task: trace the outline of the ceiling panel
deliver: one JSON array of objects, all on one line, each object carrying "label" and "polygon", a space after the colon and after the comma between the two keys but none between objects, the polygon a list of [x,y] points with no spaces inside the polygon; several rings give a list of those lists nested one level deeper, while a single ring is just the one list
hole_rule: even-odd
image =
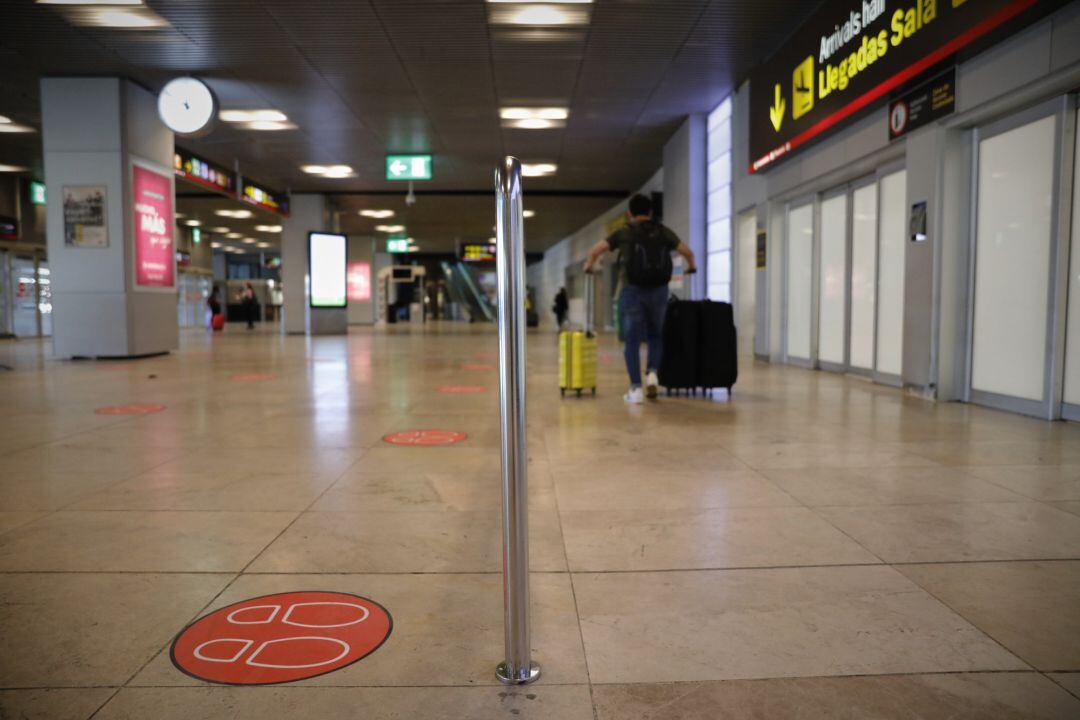
[{"label": "ceiling panel", "polygon": [[[635,189],[657,170],[664,144],[688,114],[709,112],[755,64],[769,55],[819,3],[803,0],[598,0],[587,10],[588,24],[540,28],[490,23],[494,6],[479,0],[146,0],[171,26],[153,31],[78,27],[68,22],[62,8],[35,5],[33,0],[0,1],[0,26],[5,30],[0,55],[0,113],[36,126],[40,121],[38,82],[43,75],[123,75],[155,91],[176,74],[191,73],[206,79],[226,108],[276,107],[299,127],[278,133],[247,131],[222,123],[207,137],[181,143],[223,165],[239,167],[274,188],[345,193],[404,191],[404,186],[384,180],[383,155],[388,152],[434,152],[435,178],[417,189],[441,191],[488,190],[493,166],[507,152],[560,165],[556,176],[529,179],[526,188],[568,192],[566,202],[552,202],[545,219],[532,223],[531,246],[558,238],[614,202],[613,197],[582,199],[573,192]],[[408,213],[416,227],[429,229],[432,242],[452,242],[450,232],[476,238],[484,234],[490,203],[468,199],[455,204],[425,195]],[[571,115],[564,128],[530,131],[502,128],[497,108],[514,105],[567,105]],[[30,165],[41,176],[41,136],[0,135],[0,163]],[[356,169],[356,177],[328,181],[307,175],[298,168],[307,163],[345,163]],[[385,201],[387,196],[356,195],[348,202]],[[485,219],[478,223],[460,215],[478,211]]]}]

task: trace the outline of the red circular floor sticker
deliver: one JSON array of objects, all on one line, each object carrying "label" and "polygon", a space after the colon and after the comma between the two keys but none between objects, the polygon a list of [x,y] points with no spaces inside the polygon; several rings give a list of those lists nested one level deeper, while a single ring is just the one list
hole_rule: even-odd
[{"label": "red circular floor sticker", "polygon": [[255,381],[266,380],[274,378],[274,375],[270,374],[249,373],[249,374],[234,374],[231,379],[234,381]]},{"label": "red circular floor sticker", "polygon": [[326,674],[359,661],[379,648],[391,634],[393,623],[390,613],[376,602],[356,595],[333,592],[308,591],[275,594],[248,599],[217,610],[195,621],[177,636],[169,651],[174,666],[190,676],[210,682],[235,685],[262,685],[294,681]]},{"label": "red circular floor sticker", "polygon": [[166,406],[160,404],[148,403],[143,404],[136,404],[121,406],[117,406],[101,407],[96,409],[95,413],[103,415],[113,415],[146,414],[155,413],[165,410]]},{"label": "red circular floor sticker", "polygon": [[439,392],[447,394],[463,394],[480,393],[485,392],[485,388],[481,386],[463,385],[448,385],[439,388]]},{"label": "red circular floor sticker", "polygon": [[388,434],[383,437],[384,441],[392,444],[412,446],[435,446],[452,444],[466,440],[467,434],[459,432],[446,430],[412,430]]},{"label": "red circular floor sticker", "polygon": [[478,363],[463,363],[461,367],[465,370],[486,371],[494,370],[496,366],[492,364]]}]

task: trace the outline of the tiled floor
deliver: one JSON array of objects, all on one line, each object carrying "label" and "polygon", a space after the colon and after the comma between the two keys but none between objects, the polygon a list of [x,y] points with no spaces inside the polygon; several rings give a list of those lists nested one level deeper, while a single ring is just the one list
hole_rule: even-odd
[{"label": "tiled floor", "polygon": [[[955,404],[931,404],[855,378],[745,362],[733,401],[685,398],[626,408],[617,346],[605,336],[598,398],[558,398],[554,335],[529,335],[529,446],[534,655],[545,673],[533,687],[507,690],[493,678],[502,643],[497,374],[492,368],[493,328],[400,328],[309,340],[265,334],[185,332],[177,354],[134,362],[56,362],[35,342],[0,342],[0,410],[0,718],[558,718],[562,720],[765,718],[1077,718],[1080,710],[1080,428]],[[174,669],[167,648],[181,627],[212,610],[257,595],[305,589],[348,592],[377,600],[394,616],[394,634],[374,655],[331,674],[280,686],[241,688],[206,684]],[[388,432],[428,428],[468,432],[463,444],[442,448],[396,447],[380,440]],[[95,407],[160,402],[165,411],[137,417],[96,415]],[[444,385],[482,385],[476,394],[439,394]]]}]

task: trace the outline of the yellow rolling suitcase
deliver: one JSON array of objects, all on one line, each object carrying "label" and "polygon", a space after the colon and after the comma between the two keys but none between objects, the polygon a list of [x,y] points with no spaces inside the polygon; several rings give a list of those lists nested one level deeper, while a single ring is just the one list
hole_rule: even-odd
[{"label": "yellow rolling suitcase", "polygon": [[580,398],[583,390],[590,390],[595,396],[597,381],[597,339],[592,329],[593,274],[586,274],[585,283],[585,326],[583,331],[562,331],[559,337],[559,380],[560,392],[564,397],[567,390],[574,390]]}]

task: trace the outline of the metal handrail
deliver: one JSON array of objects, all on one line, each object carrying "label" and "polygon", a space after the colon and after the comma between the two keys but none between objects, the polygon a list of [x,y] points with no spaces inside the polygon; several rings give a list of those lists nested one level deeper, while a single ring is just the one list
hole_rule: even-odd
[{"label": "metal handrail", "polygon": [[540,674],[540,666],[532,662],[529,615],[529,595],[525,365],[525,265],[521,173],[521,164],[515,157],[507,156],[495,171],[497,243],[496,262],[498,290],[498,317],[503,534],[505,659],[496,668],[497,679],[506,684],[524,684],[536,680]]}]

